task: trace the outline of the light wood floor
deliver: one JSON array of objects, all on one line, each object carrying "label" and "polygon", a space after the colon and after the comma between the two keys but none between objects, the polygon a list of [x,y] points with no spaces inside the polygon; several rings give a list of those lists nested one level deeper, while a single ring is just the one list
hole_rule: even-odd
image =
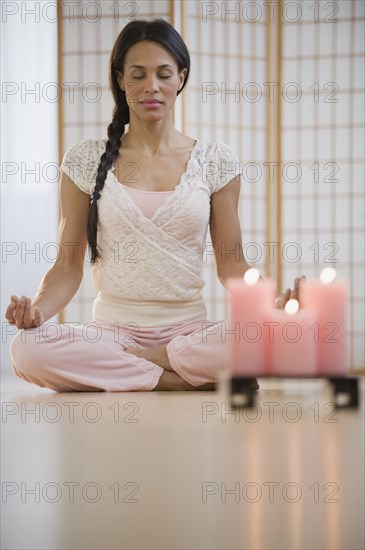
[{"label": "light wood floor", "polygon": [[2,495],[1,533],[2,549],[225,549],[328,549],[355,550],[364,548],[364,392],[362,383],[361,409],[333,412],[331,391],[324,381],[301,381],[281,389],[267,381],[262,382],[256,409],[231,414],[222,387],[215,392],[143,393],[57,393],[28,384],[11,376],[3,380],[1,437]]}]

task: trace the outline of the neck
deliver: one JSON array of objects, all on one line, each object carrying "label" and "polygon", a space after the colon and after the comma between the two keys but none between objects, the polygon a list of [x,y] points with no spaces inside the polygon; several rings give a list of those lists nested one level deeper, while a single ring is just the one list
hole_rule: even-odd
[{"label": "neck", "polygon": [[177,145],[180,141],[181,133],[176,130],[172,123],[172,119],[166,120],[161,120],[152,122],[138,121],[132,119],[129,124],[129,128],[122,141],[124,146],[138,149],[151,156],[156,155],[163,150]]}]

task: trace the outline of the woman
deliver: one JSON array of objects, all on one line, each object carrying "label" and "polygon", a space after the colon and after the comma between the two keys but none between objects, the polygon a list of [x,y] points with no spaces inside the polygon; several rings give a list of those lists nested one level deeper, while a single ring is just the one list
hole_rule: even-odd
[{"label": "woman", "polygon": [[[227,362],[223,322],[209,322],[201,291],[205,283],[200,277],[208,222],[216,255],[217,275],[224,286],[227,277],[240,276],[250,267],[243,258],[240,227],[237,213],[240,168],[236,154],[224,143],[203,142],[184,135],[173,127],[172,113],[176,97],[183,89],[189,76],[190,60],[186,46],[177,31],[163,19],[151,21],[136,20],[129,23],[119,35],[111,53],[109,77],[115,105],[107,139],[93,140],[84,139],[66,151],[61,167],[60,192],[61,219],[59,230],[59,256],[45,276],[35,298],[12,296],[5,318],[20,329],[12,340],[10,350],[13,368],[17,376],[32,383],[58,391],[127,391],[212,389],[220,371]],[[83,326],[57,325],[56,334],[50,335],[43,324],[68,304],[80,286],[87,243],[90,249],[94,284],[99,292],[93,306],[93,322]],[[298,297],[298,279],[293,290],[277,296],[277,307],[282,308],[290,297]],[[220,251],[234,249],[237,243],[241,252],[239,261],[231,254],[223,255]]]}]

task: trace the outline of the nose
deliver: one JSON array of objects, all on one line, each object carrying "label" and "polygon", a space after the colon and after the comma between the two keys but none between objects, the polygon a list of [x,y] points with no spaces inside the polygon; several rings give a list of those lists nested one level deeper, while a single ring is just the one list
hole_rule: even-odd
[{"label": "nose", "polygon": [[150,93],[158,92],[159,88],[159,85],[157,76],[153,74],[146,76],[146,78],[144,88],[145,92],[149,92]]}]

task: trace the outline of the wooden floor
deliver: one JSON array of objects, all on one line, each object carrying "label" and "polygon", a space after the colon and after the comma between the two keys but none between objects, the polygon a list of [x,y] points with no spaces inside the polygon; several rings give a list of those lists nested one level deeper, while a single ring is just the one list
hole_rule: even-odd
[{"label": "wooden floor", "polygon": [[12,376],[3,380],[1,437],[2,493],[1,535],[2,549],[185,549],[307,549],[364,549],[364,392],[362,383],[361,410],[333,411],[333,395],[325,381],[304,381],[280,386],[267,380],[262,383],[256,408],[232,414],[221,385],[216,392],[142,393],[57,393],[25,383]]}]

